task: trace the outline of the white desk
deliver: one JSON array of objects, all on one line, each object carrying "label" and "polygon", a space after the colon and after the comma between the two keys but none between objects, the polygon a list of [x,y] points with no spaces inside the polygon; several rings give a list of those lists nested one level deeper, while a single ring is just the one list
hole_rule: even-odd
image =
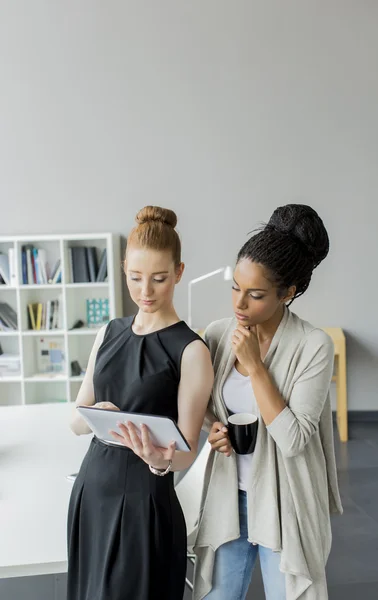
[{"label": "white desk", "polygon": [[73,404],[42,405],[0,407],[0,578],[59,573],[67,571],[66,534],[66,520],[68,503],[73,483],[66,479],[66,475],[78,471],[92,436],[75,436],[69,428],[69,419]]}]

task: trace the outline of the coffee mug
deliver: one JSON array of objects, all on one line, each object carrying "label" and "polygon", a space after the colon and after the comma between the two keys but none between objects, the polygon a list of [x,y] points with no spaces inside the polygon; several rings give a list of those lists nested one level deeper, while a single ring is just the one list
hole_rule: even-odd
[{"label": "coffee mug", "polygon": [[251,413],[235,413],[228,417],[228,432],[231,444],[236,453],[242,455],[249,454],[254,451],[257,437],[258,425],[258,417]]}]

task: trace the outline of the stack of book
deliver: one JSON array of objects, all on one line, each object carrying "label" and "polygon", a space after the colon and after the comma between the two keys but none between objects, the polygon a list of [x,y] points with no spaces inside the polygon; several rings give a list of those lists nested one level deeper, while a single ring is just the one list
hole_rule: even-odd
[{"label": "stack of book", "polygon": [[5,303],[0,303],[0,331],[8,331],[17,330],[18,326],[17,315],[13,308],[9,304]]},{"label": "stack of book", "polygon": [[11,377],[19,377],[21,373],[21,363],[20,356],[16,355],[6,354],[0,354],[0,378]]},{"label": "stack of book", "polygon": [[93,247],[75,246],[69,248],[69,259],[70,281],[74,283],[85,283],[104,282],[107,277],[107,253],[105,248],[102,252],[99,263],[97,257],[97,249]]},{"label": "stack of book", "polygon": [[61,329],[61,317],[59,300],[50,300],[43,303],[29,303],[28,307],[29,329],[36,330],[46,330]]},{"label": "stack of book", "polygon": [[8,252],[7,254],[2,252],[0,254],[0,285],[6,285],[15,286],[16,284],[15,256],[14,252],[14,248],[9,248]]},{"label": "stack of book", "polygon": [[47,260],[46,250],[36,248],[31,244],[27,244],[22,247],[22,280],[23,284],[56,284],[61,283],[62,274],[61,265],[61,260],[57,260],[52,270],[50,272]]}]

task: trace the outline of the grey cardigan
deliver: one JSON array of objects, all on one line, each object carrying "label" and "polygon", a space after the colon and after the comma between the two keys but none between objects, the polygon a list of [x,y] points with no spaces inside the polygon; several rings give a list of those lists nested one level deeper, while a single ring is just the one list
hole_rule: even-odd
[{"label": "grey cardigan", "polygon": [[[328,596],[325,574],[325,568],[331,545],[330,512],[343,513],[338,488],[334,452],[332,418],[329,391],[333,368],[334,354],[333,343],[323,330],[315,328],[286,309],[264,361],[287,405],[267,428],[260,418],[256,447],[248,485],[248,540],[280,553],[280,570],[286,574],[286,600],[326,600]],[[219,546],[240,536],[238,505],[238,480],[235,454],[228,458],[212,451],[207,464],[201,508],[193,549],[197,557],[194,584],[194,600],[201,600],[211,589],[215,552]],[[206,330],[205,337],[211,352],[215,374],[215,380],[209,410],[212,417],[225,423],[228,417],[222,394],[223,385],[235,361],[231,346],[231,335],[236,326],[235,318],[213,322]]]}]

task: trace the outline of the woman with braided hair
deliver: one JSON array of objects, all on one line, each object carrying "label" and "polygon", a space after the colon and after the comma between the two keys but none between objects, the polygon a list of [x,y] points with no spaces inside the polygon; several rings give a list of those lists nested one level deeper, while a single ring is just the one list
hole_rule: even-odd
[{"label": "woman with braided hair", "polygon": [[[291,204],[276,209],[267,224],[244,244],[238,254],[232,294],[235,317],[214,322],[207,329],[205,335],[213,360],[215,380],[206,420],[211,450],[206,470],[203,498],[194,549],[197,556],[195,578],[194,600],[243,600],[246,596],[256,560],[259,555],[267,600],[327,600],[327,595],[325,568],[331,545],[330,512],[342,512],[338,488],[334,454],[332,420],[329,391],[333,368],[334,353],[332,341],[323,331],[296,316],[288,306],[308,289],[313,271],[329,253],[328,234],[320,217],[310,206]],[[231,413],[253,413],[258,416],[257,440],[253,454],[237,455],[231,447],[226,421]]]}]

